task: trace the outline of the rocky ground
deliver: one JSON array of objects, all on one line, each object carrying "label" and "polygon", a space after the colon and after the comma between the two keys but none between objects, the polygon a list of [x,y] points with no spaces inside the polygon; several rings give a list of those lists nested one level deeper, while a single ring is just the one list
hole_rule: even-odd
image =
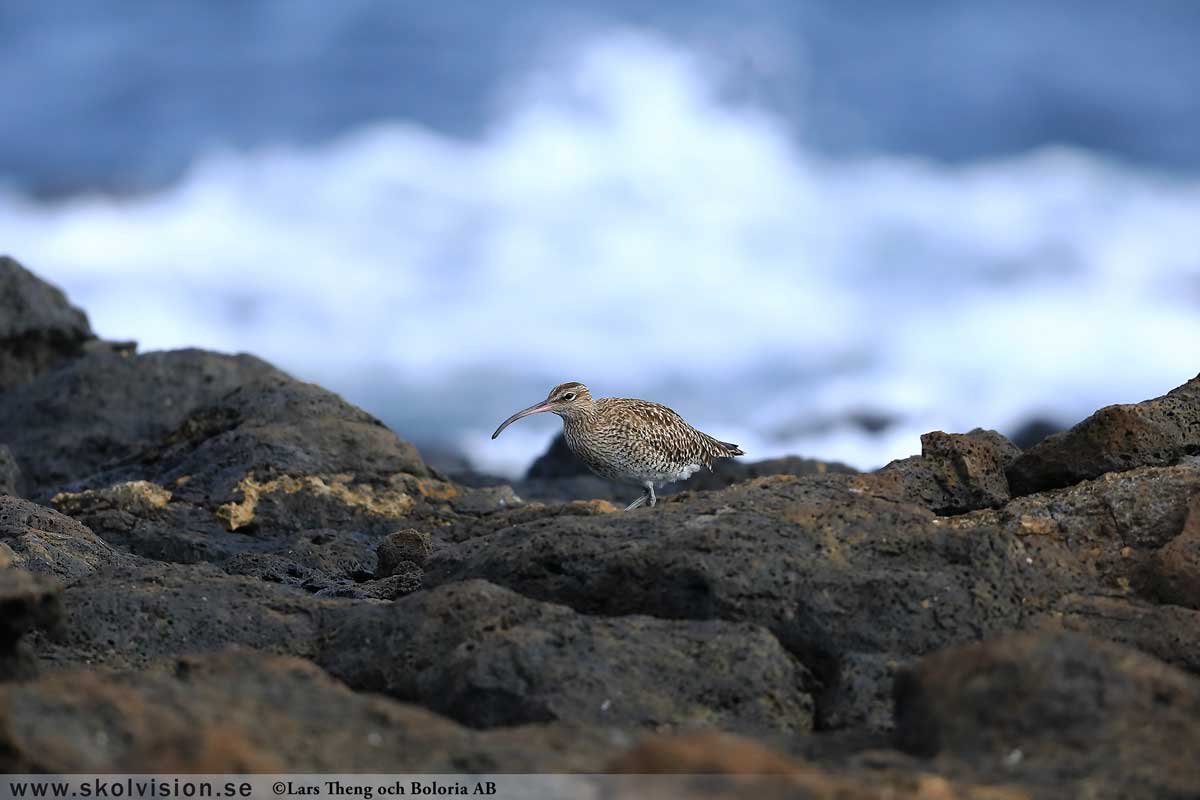
[{"label": "rocky ground", "polygon": [[132,344],[97,341],[83,313],[12,260],[0,260],[0,767],[7,771],[751,771],[781,773],[792,796],[849,798],[1194,797],[1200,794],[1200,377],[1152,401],[1102,409],[1084,422],[1022,451],[993,431],[927,434],[920,454],[868,474],[801,459],[726,465],[649,509],[620,513],[610,487],[583,476],[556,450],[513,487],[479,475],[447,476],[427,466],[415,449],[368,414],[253,357],[190,351],[138,354]]}]

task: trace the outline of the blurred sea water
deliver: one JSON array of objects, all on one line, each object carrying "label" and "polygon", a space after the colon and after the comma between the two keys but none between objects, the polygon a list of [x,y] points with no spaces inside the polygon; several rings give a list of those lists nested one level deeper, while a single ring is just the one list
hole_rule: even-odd
[{"label": "blurred sea water", "polygon": [[[1176,46],[1180,30],[1200,31],[1200,15],[1183,3],[1124,26],[1111,5],[978,4],[971,15],[941,5],[870,21],[832,4],[755,3],[745,19],[712,2],[650,15],[631,4],[578,4],[554,17],[545,5],[502,23],[453,4],[433,15],[408,4],[240,4],[189,28],[188,4],[155,6],[133,22],[75,10],[72,23],[2,11],[1,102],[18,123],[0,134],[0,247],[68,291],[106,338],[137,338],[144,349],[195,346],[254,353],[345,394],[417,443],[462,451],[480,468],[515,475],[545,446],[558,420],[534,417],[489,440],[496,423],[563,380],[584,380],[599,394],[655,398],[757,459],[791,452],[871,467],[917,451],[921,431],[994,427],[1009,433],[1034,416],[1069,425],[1101,405],[1155,396],[1200,372],[1200,149],[1196,97],[1179,94],[1200,72],[1200,56]],[[1118,53],[1142,43],[1169,62],[1099,63],[1088,50],[1124,31]],[[933,36],[925,59],[879,47],[879,28],[893,36]],[[1009,97],[1001,73],[1006,64],[1025,65],[1029,96]],[[889,94],[883,71],[913,60]],[[1070,29],[1061,9],[1076,9],[1088,30]],[[925,74],[937,92],[901,88]],[[832,98],[826,75],[847,89],[842,104]],[[213,118],[224,96],[231,118]]]}]

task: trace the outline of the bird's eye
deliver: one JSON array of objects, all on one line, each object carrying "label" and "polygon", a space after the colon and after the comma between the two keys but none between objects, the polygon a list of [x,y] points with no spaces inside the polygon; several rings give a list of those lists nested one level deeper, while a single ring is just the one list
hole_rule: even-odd
[{"label": "bird's eye", "polygon": [[560,397],[560,400],[567,402],[573,401],[576,395],[572,392],[568,392]]}]

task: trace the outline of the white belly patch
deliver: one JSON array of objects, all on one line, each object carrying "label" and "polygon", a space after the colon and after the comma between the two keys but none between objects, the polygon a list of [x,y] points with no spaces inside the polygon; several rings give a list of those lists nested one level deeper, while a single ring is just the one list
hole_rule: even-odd
[{"label": "white belly patch", "polygon": [[675,471],[663,472],[659,472],[651,478],[656,482],[668,483],[686,480],[701,468],[699,464],[685,466]]}]

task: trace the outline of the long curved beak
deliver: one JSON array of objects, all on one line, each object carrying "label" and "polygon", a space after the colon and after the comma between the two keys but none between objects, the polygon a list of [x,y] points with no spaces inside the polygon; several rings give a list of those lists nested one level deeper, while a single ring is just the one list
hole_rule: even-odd
[{"label": "long curved beak", "polygon": [[520,411],[512,415],[501,424],[492,435],[491,440],[497,438],[504,429],[516,421],[524,417],[541,412],[549,411],[552,404],[548,401],[543,401]]}]

